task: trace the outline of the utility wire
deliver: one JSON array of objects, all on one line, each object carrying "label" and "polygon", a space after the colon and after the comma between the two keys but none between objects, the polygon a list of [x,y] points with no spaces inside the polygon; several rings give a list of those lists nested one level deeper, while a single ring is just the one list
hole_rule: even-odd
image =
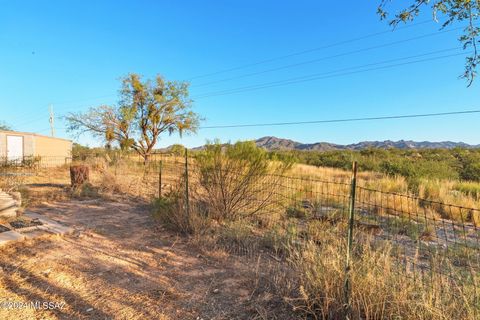
[{"label": "utility wire", "polygon": [[333,123],[350,122],[367,121],[388,120],[395,119],[418,118],[430,117],[447,116],[455,115],[472,114],[476,114],[480,113],[480,109],[478,110],[472,110],[458,111],[437,113],[415,114],[404,115],[382,116],[372,117],[352,118],[340,119],[320,120],[308,121],[286,122],[268,123],[246,124],[219,125],[211,126],[203,126],[198,129],[214,129],[233,128],[256,127],[281,126],[297,125],[312,124]]},{"label": "utility wire", "polygon": [[[266,88],[298,83],[336,77],[382,69],[395,67],[408,64],[418,63],[446,58],[455,56],[468,54],[468,52],[447,55],[426,59],[411,61],[404,63],[393,64],[381,67],[369,68],[361,70],[356,70],[363,68],[382,65],[383,64],[416,58],[427,56],[434,54],[449,52],[461,49],[460,47],[454,47],[425,53],[417,55],[386,60],[374,63],[339,69],[327,72],[313,74],[311,75],[292,78],[284,80],[233,89],[220,91],[209,93],[192,98],[198,99],[216,96],[239,93],[247,91],[259,90]],[[15,127],[23,127],[42,119],[44,116],[25,122],[20,124]]]},{"label": "utility wire", "polygon": [[[256,75],[294,67],[334,58],[377,49],[407,42],[421,39],[459,30],[463,27],[458,27],[456,28],[440,31],[406,39],[375,46],[365,48],[357,50],[307,61],[266,70],[230,78],[194,85],[195,87],[199,87],[215,83]],[[321,47],[306,50],[294,53],[249,64],[249,66],[257,65],[272,61],[278,60],[311,52],[329,48],[357,41],[392,32],[392,30],[379,32],[352,39],[342,41]],[[64,104],[68,104],[78,102],[82,102],[115,96],[114,94],[100,96],[73,101],[73,100],[68,101],[56,102],[56,106]],[[425,24],[431,21],[429,19],[415,24],[407,25],[396,29],[404,29]],[[243,68],[241,65],[240,67],[231,68],[232,71]],[[228,70],[223,70],[211,74],[224,73]],[[205,76],[196,76],[189,79],[199,78]]]},{"label": "utility wire", "polygon": [[[210,92],[194,97],[195,99],[199,99],[245,92],[258,90],[268,88],[281,86],[312,81],[323,79],[345,76],[360,73],[379,70],[420,63],[437,60],[458,56],[469,54],[471,52],[464,52],[460,53],[445,55],[437,57],[423,59],[377,67],[354,71],[346,72],[341,72],[342,70],[357,69],[368,65],[354,67],[323,73],[312,74],[307,76],[297,77],[284,80],[270,82],[254,85],[219,91]],[[381,62],[379,63],[373,63],[369,65],[385,64],[387,62]],[[403,60],[406,58],[400,58],[397,60]],[[331,75],[325,75],[326,74],[333,74]],[[342,73],[335,73],[340,72]]]},{"label": "utility wire", "polygon": [[[373,33],[355,38],[345,40],[314,48],[304,50],[272,58],[270,58],[230,68],[209,73],[207,73],[191,77],[187,80],[192,80],[229,72],[238,70],[267,63],[305,54],[321,50],[339,46],[366,39],[374,37],[385,34],[392,33],[394,29],[390,30]],[[398,30],[406,29],[414,27],[425,24],[432,21],[430,20],[426,20],[417,23],[411,24],[396,28]]]},{"label": "utility wire", "polygon": [[330,59],[342,57],[364,52],[396,45],[431,37],[459,30],[464,27],[455,28],[438,32],[426,34],[423,35],[405,39],[368,47],[333,55],[323,57],[305,61],[273,68],[232,77],[211,81],[198,84],[193,84],[192,87],[200,87],[209,85],[243,78],[267,73],[286,69],[318,62]]},{"label": "utility wire", "polygon": [[[219,129],[234,128],[257,127],[282,126],[315,124],[334,123],[352,122],[369,121],[373,121],[392,120],[399,119],[420,118],[449,116],[471,114],[480,114],[480,109],[475,109],[473,110],[467,110],[447,112],[402,115],[382,116],[351,118],[336,119],[318,120],[306,121],[284,122],[263,123],[245,124],[216,125],[210,126],[200,126],[198,129],[202,130],[207,129]],[[50,130],[50,128],[43,129],[45,130],[35,131],[38,133]],[[67,129],[67,127],[62,127],[61,129]]]},{"label": "utility wire", "polygon": [[[226,70],[222,70],[208,74],[209,75],[228,72],[250,66],[252,66],[300,55],[320,50],[338,46],[384,34],[390,33],[394,30],[389,30],[370,34],[356,38],[341,41],[320,47],[305,50],[273,58],[260,61],[246,65],[240,66]],[[455,28],[409,39],[401,40],[393,43],[362,49],[348,53],[340,54],[336,56],[346,55],[382,47],[413,40],[448,32],[454,31],[460,28]],[[59,105],[83,101],[93,100],[102,98],[115,96],[115,94],[109,94],[111,95],[106,95],[79,100],[64,101],[55,103],[56,106]],[[428,23],[431,20],[426,20],[418,23],[404,26],[397,28],[397,30],[410,28]],[[278,70],[292,67],[296,65],[299,65],[316,62],[314,61],[306,61],[306,62],[277,68],[280,69]],[[23,126],[29,124],[41,119],[40,117],[20,125]],[[274,71],[274,70],[259,71],[257,74]],[[189,79],[205,77],[206,75],[195,76]],[[329,58],[333,58],[334,56],[330,57],[326,57],[318,59],[318,61]],[[80,107],[73,107],[62,110],[75,109]],[[241,76],[240,77],[250,76],[250,74]],[[202,86],[206,84],[201,84],[198,86]]]},{"label": "utility wire", "polygon": [[[199,99],[217,96],[240,93],[247,91],[251,91],[297,83],[306,82],[323,79],[331,78],[372,71],[396,67],[400,66],[436,60],[467,54],[470,52],[465,52],[440,56],[432,58],[411,61],[403,63],[392,64],[388,65],[360,70],[355,70],[367,67],[376,66],[383,64],[415,58],[457,50],[462,48],[457,47],[429,52],[422,54],[386,60],[379,62],[373,63],[352,67],[344,68],[322,73],[318,73],[306,76],[292,78],[285,80],[270,82],[262,84],[237,88],[209,93],[195,97],[195,99]],[[33,123],[43,118],[43,115],[41,118],[37,118],[33,120],[22,123],[16,127],[23,127],[31,123]]]}]

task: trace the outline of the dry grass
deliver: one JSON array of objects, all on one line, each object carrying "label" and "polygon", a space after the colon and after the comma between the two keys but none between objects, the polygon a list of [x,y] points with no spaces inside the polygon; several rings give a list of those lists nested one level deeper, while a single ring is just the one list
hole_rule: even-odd
[{"label": "dry grass", "polygon": [[[175,230],[194,234],[193,240],[208,252],[212,249],[254,258],[255,264],[252,268],[256,276],[249,280],[254,292],[247,293],[259,319],[280,318],[285,306],[290,306],[295,312],[289,318],[322,319],[343,319],[345,315],[343,285],[345,278],[345,239],[346,227],[340,216],[348,198],[350,173],[342,170],[295,165],[287,175],[295,177],[275,180],[275,194],[272,205],[250,217],[237,219],[219,224],[208,217],[201,202],[192,204],[189,216],[185,210],[185,203],[178,201],[171,203],[158,203],[157,213],[163,223]],[[358,230],[353,260],[351,305],[354,319],[457,319],[474,320],[480,313],[480,305],[475,305],[476,289],[480,280],[478,273],[468,273],[469,251],[466,255],[456,249],[447,260],[444,255],[430,257],[428,273],[413,270],[398,260],[396,244],[380,241],[364,230]],[[363,188],[358,194],[358,205],[376,216],[393,215],[403,216],[421,213],[428,217],[445,218],[479,223],[479,218],[474,211],[458,207],[421,202],[414,198],[368,191],[368,188],[394,193],[406,193],[409,187],[403,178],[389,178],[376,173],[359,173],[359,185]],[[113,163],[107,159],[93,159],[88,162],[91,172],[91,183],[101,195],[125,194],[149,200],[158,195],[159,180],[158,167],[151,165],[146,167],[131,159],[119,160]],[[419,195],[427,199],[476,208],[479,204],[473,192],[475,186],[449,181],[422,181],[419,187]],[[37,175],[28,178],[28,184],[50,189],[49,195],[59,194],[59,189],[47,185],[64,186],[69,184],[68,166],[40,169]],[[184,168],[181,163],[165,162],[162,174],[162,188],[164,196],[184,183],[182,177]],[[399,219],[400,226],[391,225],[392,230],[397,228],[402,235],[414,238],[434,238],[434,232],[426,227],[418,234],[410,235],[410,229],[420,229],[417,225],[407,226]],[[316,209],[326,209],[330,216],[321,218],[311,216]],[[95,231],[100,235],[112,232],[106,224]],[[442,272],[454,274],[457,280],[442,276]],[[309,211],[304,208],[303,202],[315,209]],[[192,189],[197,183],[192,179]],[[126,227],[124,236],[130,231]]]},{"label": "dry grass", "polygon": [[[260,228],[253,220],[241,220],[220,226],[214,226],[211,231],[196,241],[207,248],[220,247],[233,254],[248,257],[260,271],[254,285],[256,294],[263,297],[268,296],[270,301],[290,306],[294,313],[290,313],[291,319],[345,319],[346,314],[344,285],[345,281],[345,242],[346,224],[341,222],[336,224],[326,221],[311,221],[305,228],[301,228],[302,224],[297,220],[285,217],[275,222],[275,227]],[[431,268],[423,271],[413,269],[396,257],[394,246],[388,242],[378,242],[371,234],[358,230],[355,236],[351,276],[352,290],[350,300],[352,319],[452,319],[475,320],[480,312],[480,307],[476,290],[480,280],[480,275],[474,272],[465,274],[449,260],[442,256],[433,256]],[[276,311],[271,309],[257,301],[264,315],[262,319],[275,319],[278,315]]]},{"label": "dry grass", "polygon": [[[479,196],[480,183],[445,180],[421,180],[418,189],[418,195],[413,196],[427,201],[414,200],[410,197],[385,193],[409,194],[408,182],[402,177],[388,177],[379,173],[367,172],[358,173],[358,185],[367,189],[379,190],[384,193],[371,192],[365,189],[359,196],[377,213],[401,214],[408,212],[412,214],[428,215],[430,217],[450,219],[460,222],[470,222],[480,227],[480,200]],[[320,168],[301,164],[293,167],[289,174],[293,176],[298,176],[313,180],[332,181],[348,183],[352,173],[340,169],[326,168]],[[339,184],[329,184],[328,193],[340,195],[345,194],[345,188]],[[320,190],[325,183],[316,183],[312,181],[309,188]],[[330,196],[331,200],[335,203],[335,197]]]},{"label": "dry grass", "polygon": [[[407,197],[384,193],[409,194],[408,182],[402,177],[390,177],[374,172],[359,172],[358,177],[358,185],[367,189],[379,190],[386,193],[371,192],[365,189],[360,195],[370,210],[380,214],[392,214],[397,215],[407,211],[417,215],[439,218],[451,219],[459,222],[470,222],[478,226],[480,225],[480,183],[443,180],[420,180],[417,197],[428,201],[413,201]],[[138,159],[132,158],[111,160],[103,158],[92,158],[85,161],[91,170],[91,182],[104,194],[114,195],[125,194],[146,199],[158,196],[159,184],[158,169],[158,162],[145,167]],[[277,185],[277,202],[287,198],[300,198],[330,206],[342,206],[349,191],[348,185],[351,173],[345,170],[330,168],[322,168],[301,164],[295,164],[286,175],[299,178],[298,180],[290,179],[275,179],[271,182]],[[40,168],[32,175],[23,176],[16,179],[1,179],[4,184],[4,188],[17,188],[23,184],[47,187],[46,185],[69,185],[69,173],[67,164],[56,168]],[[170,191],[179,180],[184,172],[184,166],[180,158],[168,157],[163,159],[162,182],[163,193]],[[190,169],[195,170],[193,161]],[[50,197],[55,199],[54,190]],[[448,205],[437,204],[432,202],[444,203]]]},{"label": "dry grass", "polygon": [[[423,276],[428,278],[422,281],[418,277],[423,275],[411,273],[392,256],[391,247],[387,244],[380,248],[372,248],[371,245],[357,243],[351,274],[352,291],[351,298],[351,311],[354,319],[476,319],[476,313],[480,312],[480,306],[475,305],[475,287],[480,279],[477,274],[475,281],[463,279],[457,282],[445,276],[436,275],[431,279],[432,274]],[[316,319],[343,319],[344,313],[344,296],[343,285],[345,278],[345,243],[330,227],[324,232],[322,246],[309,241],[301,250],[293,248],[291,260],[297,276],[299,298],[290,300],[293,305]],[[468,285],[465,281],[471,281]]]}]

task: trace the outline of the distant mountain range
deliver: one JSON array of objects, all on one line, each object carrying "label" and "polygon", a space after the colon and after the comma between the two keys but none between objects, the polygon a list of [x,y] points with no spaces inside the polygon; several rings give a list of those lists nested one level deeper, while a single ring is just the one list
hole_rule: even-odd
[{"label": "distant mountain range", "polygon": [[309,150],[318,151],[341,150],[360,150],[368,148],[373,148],[388,149],[392,148],[403,149],[433,149],[437,148],[442,149],[451,149],[456,147],[471,148],[480,148],[480,145],[471,145],[461,142],[444,141],[440,142],[432,142],[426,141],[418,142],[409,140],[389,141],[391,140],[381,141],[364,141],[354,144],[342,145],[325,142],[306,144],[291,140],[279,138],[271,136],[267,136],[256,140],[256,145],[269,150]]}]

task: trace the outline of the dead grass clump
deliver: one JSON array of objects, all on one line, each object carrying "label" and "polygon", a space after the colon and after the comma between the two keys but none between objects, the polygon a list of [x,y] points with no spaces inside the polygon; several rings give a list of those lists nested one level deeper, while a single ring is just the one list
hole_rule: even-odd
[{"label": "dead grass clump", "polygon": [[[474,280],[463,278],[455,281],[439,274],[424,275],[408,269],[392,255],[389,244],[374,248],[367,242],[357,244],[354,250],[354,257],[351,272],[351,281],[352,285],[351,304],[352,319],[474,319],[480,310],[480,306],[475,305],[475,286],[479,279],[478,274]],[[284,281],[289,288],[293,282],[297,285],[284,300],[296,310],[300,310],[306,318],[321,319],[344,319],[346,314],[344,289],[345,273],[345,244],[343,239],[329,229],[325,231],[322,243],[308,241],[301,247],[291,247],[289,261],[294,272],[290,273],[290,278]],[[272,275],[271,281],[281,287],[281,282],[275,281],[276,276]],[[432,277],[423,281],[418,277]],[[441,268],[449,268],[446,264]]]},{"label": "dead grass clump", "polygon": [[41,204],[47,202],[61,201],[65,201],[71,199],[71,195],[70,190],[67,186],[61,185],[41,185],[39,186],[31,185],[29,186],[22,186],[19,190],[22,195],[22,207],[26,208]]},{"label": "dead grass clump", "polygon": [[164,196],[155,199],[152,205],[154,218],[158,219],[164,226],[173,231],[184,234],[192,235],[204,234],[210,225],[210,220],[204,206],[200,203],[195,203],[191,202],[187,204],[183,192],[181,192],[181,188],[176,188],[175,190]]},{"label": "dead grass clump", "polygon": [[107,170],[100,173],[100,178],[97,184],[101,192],[110,194],[123,193],[127,193],[124,187],[124,184],[122,184],[118,176]]},{"label": "dead grass clump", "polygon": [[103,157],[89,157],[83,162],[82,163],[86,165],[92,169],[92,171],[102,171],[106,170],[109,166],[109,161],[107,161],[107,159]]},{"label": "dead grass clump", "polygon": [[0,190],[2,190],[6,192],[9,192],[17,190],[24,184],[26,179],[25,177],[21,175],[23,173],[8,172],[4,172],[0,169]]},{"label": "dead grass clump", "polygon": [[101,196],[98,187],[93,186],[91,183],[85,183],[80,186],[76,188],[72,188],[71,191],[71,195],[73,198],[80,199],[91,199],[100,198]]}]

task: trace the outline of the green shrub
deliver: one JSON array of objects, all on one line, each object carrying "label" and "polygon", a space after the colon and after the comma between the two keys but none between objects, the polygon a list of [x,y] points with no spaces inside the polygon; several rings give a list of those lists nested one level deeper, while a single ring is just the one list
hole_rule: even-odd
[{"label": "green shrub", "polygon": [[240,217],[251,216],[269,207],[274,202],[275,186],[280,178],[279,176],[289,168],[290,163],[281,162],[271,163],[266,151],[257,147],[254,142],[249,141],[223,145],[217,142],[206,144],[205,150],[196,155],[197,168],[194,174],[194,180],[198,181],[200,188],[199,193],[208,205],[209,216],[219,221],[236,219]]}]

